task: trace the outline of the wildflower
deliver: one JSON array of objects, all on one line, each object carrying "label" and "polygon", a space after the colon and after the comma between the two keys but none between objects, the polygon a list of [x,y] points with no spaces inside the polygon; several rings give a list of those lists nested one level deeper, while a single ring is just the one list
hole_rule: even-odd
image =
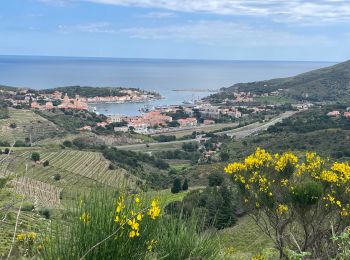
[{"label": "wildflower", "polygon": [[276,212],[280,215],[284,214],[285,213],[289,210],[288,206],[284,204],[279,204],[277,207]]},{"label": "wildflower", "polygon": [[148,214],[152,219],[154,219],[160,215],[160,210],[161,212],[159,205],[158,207],[158,202],[155,200],[153,200],[151,204],[151,208],[149,209]]},{"label": "wildflower", "polygon": [[136,232],[133,230],[129,232],[129,236],[130,238],[134,238],[136,236]]},{"label": "wildflower", "polygon": [[140,198],[138,197],[136,197],[135,200],[136,203],[140,203]]},{"label": "wildflower", "polygon": [[27,234],[27,238],[32,241],[36,239],[37,235],[35,232],[30,232]]},{"label": "wildflower", "polygon": [[22,233],[19,234],[18,233],[16,237],[17,241],[22,242],[26,239],[27,235],[26,237],[26,234]]},{"label": "wildflower", "polygon": [[144,216],[140,213],[139,213],[136,218],[137,218],[138,221],[141,221],[143,217]]},{"label": "wildflower", "polygon": [[153,252],[153,249],[154,245],[158,242],[156,240],[152,239],[151,241],[147,241],[146,243],[147,247],[147,250],[151,252],[152,250]]},{"label": "wildflower", "polygon": [[281,172],[285,170],[285,169],[288,165],[295,166],[298,162],[298,158],[294,154],[290,152],[285,152],[287,153],[284,153],[280,156],[278,156],[275,166],[275,169],[279,172]]},{"label": "wildflower", "polygon": [[80,216],[80,220],[84,223],[86,224],[90,222],[91,218],[89,214],[85,212]]}]

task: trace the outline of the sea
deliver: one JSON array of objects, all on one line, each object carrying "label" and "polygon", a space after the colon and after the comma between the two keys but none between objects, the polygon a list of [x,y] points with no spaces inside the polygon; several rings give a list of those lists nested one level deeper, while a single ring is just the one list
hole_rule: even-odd
[{"label": "sea", "polygon": [[229,87],[236,83],[257,81],[283,77],[293,76],[301,73],[335,64],[334,62],[286,61],[237,61],[193,60],[137,59],[113,58],[52,57],[36,56],[0,56],[0,85],[4,85],[37,89],[42,89],[74,85],[104,87],[132,87],[160,93],[163,98],[145,103],[105,104],[93,104],[97,112],[109,115],[119,114],[132,116],[140,114],[140,109],[144,107],[152,107],[166,105],[176,105],[191,102],[209,95],[223,87]]}]

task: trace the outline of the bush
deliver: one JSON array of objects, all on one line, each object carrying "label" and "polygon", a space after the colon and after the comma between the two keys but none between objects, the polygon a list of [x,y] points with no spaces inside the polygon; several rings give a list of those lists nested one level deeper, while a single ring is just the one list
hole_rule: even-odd
[{"label": "bush", "polygon": [[18,127],[17,126],[16,123],[11,123],[10,126],[10,128],[14,129]]},{"label": "bush", "polygon": [[66,147],[70,147],[68,148],[72,147],[72,142],[68,140],[65,140],[63,143],[63,145]]},{"label": "bush", "polygon": [[44,168],[45,167],[49,166],[49,161],[47,159],[43,164]]},{"label": "bush", "polygon": [[210,187],[216,186],[220,186],[224,181],[224,175],[222,173],[218,172],[213,172],[215,173],[211,173],[208,177],[208,183]]},{"label": "bush", "polygon": [[37,152],[33,152],[31,156],[31,159],[36,162],[39,161],[40,161],[40,154]]},{"label": "bush", "polygon": [[5,178],[0,178],[0,189],[4,188],[7,182],[7,179]]},{"label": "bush", "polygon": [[34,204],[31,202],[27,202],[23,203],[22,207],[22,211],[33,211],[34,209]]},{"label": "bush", "polygon": [[58,174],[54,174],[54,178],[53,176],[54,180],[59,181],[61,179],[61,175],[57,173]]},{"label": "bush", "polygon": [[40,208],[38,212],[44,217],[46,218],[44,219],[50,219],[50,218],[52,214],[51,210],[47,208]]},{"label": "bush", "polygon": [[331,235],[330,224],[333,223],[334,236],[338,236],[349,224],[350,208],[350,199],[349,195],[350,183],[350,165],[346,162],[336,162],[332,163],[323,159],[315,153],[308,152],[301,158],[290,152],[272,155],[259,147],[254,153],[245,158],[243,162],[235,162],[227,166],[225,170],[232,178],[233,182],[237,184],[242,194],[242,204],[253,218],[258,226],[268,235],[272,232],[276,235],[272,237],[282,259],[286,256],[286,249],[311,254],[311,259],[329,259],[335,257],[336,248]]}]

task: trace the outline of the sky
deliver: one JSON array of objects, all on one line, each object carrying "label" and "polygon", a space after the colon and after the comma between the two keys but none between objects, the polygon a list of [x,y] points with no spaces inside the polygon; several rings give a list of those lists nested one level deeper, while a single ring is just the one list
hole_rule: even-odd
[{"label": "sky", "polygon": [[350,0],[5,0],[0,2],[0,55],[27,55],[93,57],[152,58],[230,60],[288,60],[311,61],[342,61],[350,59]]}]

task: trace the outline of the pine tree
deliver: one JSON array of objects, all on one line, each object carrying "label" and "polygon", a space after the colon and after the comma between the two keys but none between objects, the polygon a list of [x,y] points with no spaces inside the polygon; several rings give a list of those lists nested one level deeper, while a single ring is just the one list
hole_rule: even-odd
[{"label": "pine tree", "polygon": [[182,189],[183,191],[187,191],[189,186],[188,184],[188,180],[186,179],[185,178],[183,185],[182,184]]},{"label": "pine tree", "polygon": [[173,183],[173,185],[171,189],[171,192],[174,193],[179,193],[181,190],[181,180],[178,178],[176,178]]}]

